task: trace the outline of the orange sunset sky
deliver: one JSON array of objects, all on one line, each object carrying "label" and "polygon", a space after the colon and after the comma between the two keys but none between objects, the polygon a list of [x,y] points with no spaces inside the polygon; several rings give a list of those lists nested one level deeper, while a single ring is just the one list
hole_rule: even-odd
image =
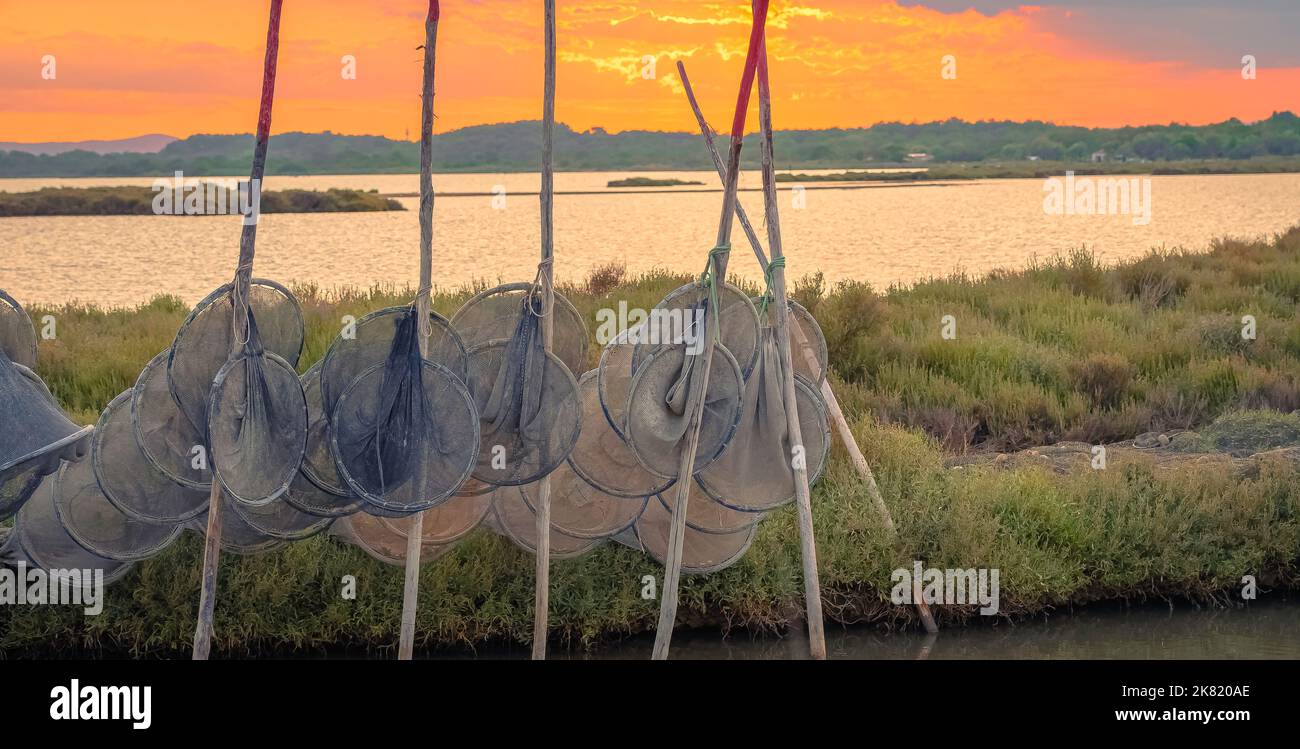
[{"label": "orange sunset sky", "polygon": [[[768,25],[778,128],[862,127],[881,121],[923,122],[946,118],[1040,120],[1092,126],[1261,119],[1276,110],[1300,110],[1300,2],[1289,0],[1214,2],[1183,0],[1065,2],[1033,7],[1000,2],[893,0],[774,0]],[[120,138],[138,135],[251,132],[255,122],[268,0],[158,2],[86,0],[0,1],[0,141],[47,141]],[[559,120],[575,128],[694,130],[673,63],[683,58],[711,121],[725,124],[738,80],[749,21],[748,3],[669,0],[590,2],[559,0]],[[285,0],[274,129],[418,137],[423,0]],[[541,118],[541,0],[444,0],[438,54],[438,131],[485,123]],[[1241,58],[1249,53],[1257,58],[1257,79],[1243,80]],[[942,56],[956,56],[957,80],[940,77]],[[55,55],[56,79],[41,78],[44,55]],[[356,56],[357,79],[342,77],[344,55]],[[654,79],[642,78],[643,58],[651,54],[657,63]]]}]

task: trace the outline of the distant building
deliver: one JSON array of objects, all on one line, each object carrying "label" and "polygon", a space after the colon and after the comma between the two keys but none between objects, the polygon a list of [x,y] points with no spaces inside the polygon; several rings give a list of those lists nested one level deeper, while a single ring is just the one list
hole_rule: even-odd
[{"label": "distant building", "polygon": [[1091,162],[1096,163],[1101,163],[1107,161],[1107,155],[1106,150],[1102,149],[1095,152],[1091,155]]},{"label": "distant building", "polygon": [[927,153],[921,152],[916,153],[911,153],[907,154],[906,160],[910,162],[927,162],[933,160],[933,156]]}]

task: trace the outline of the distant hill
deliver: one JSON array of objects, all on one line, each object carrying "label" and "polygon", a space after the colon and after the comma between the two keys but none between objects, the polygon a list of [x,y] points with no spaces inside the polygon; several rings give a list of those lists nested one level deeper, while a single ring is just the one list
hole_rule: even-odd
[{"label": "distant hill", "polygon": [[[1300,156],[1300,116],[1282,111],[1262,121],[1247,124],[1235,119],[1206,126],[1167,125],[1114,128],[1082,128],[1039,122],[986,121],[970,123],[955,119],[927,124],[882,123],[869,128],[778,131],[776,147],[782,169],[854,168],[918,161],[930,163],[1038,160],[1084,162],[1092,159],[1168,161],[1191,159],[1248,159],[1260,156]],[[252,135],[197,135],[165,144],[157,153],[98,153],[87,150],[38,155],[17,150],[0,151],[0,177],[157,176],[179,171],[206,176],[245,175],[249,169],[253,144]],[[611,134],[599,129],[581,133],[559,124],[555,134],[556,167],[567,171],[706,170],[713,166],[697,134],[644,131]],[[418,143],[373,136],[338,135],[327,133],[287,133],[273,137],[266,172],[277,175],[418,172]],[[440,134],[435,138],[434,168],[444,172],[519,172],[539,169],[542,131],[538,122],[518,122],[471,127]],[[759,154],[756,136],[746,138],[745,167],[757,167]]]},{"label": "distant hill", "polygon": [[131,138],[115,140],[92,140],[73,142],[21,143],[13,142],[0,142],[0,151],[15,151],[39,155],[53,155],[76,151],[84,151],[98,154],[123,153],[157,153],[162,150],[169,144],[179,140],[171,135],[151,134]]}]

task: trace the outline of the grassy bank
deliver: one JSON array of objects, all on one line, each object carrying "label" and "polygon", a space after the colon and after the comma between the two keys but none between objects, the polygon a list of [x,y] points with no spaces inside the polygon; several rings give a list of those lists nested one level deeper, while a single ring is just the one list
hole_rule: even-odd
[{"label": "grassy bank", "polygon": [[[156,213],[155,202],[161,193],[149,187],[120,186],[114,187],[64,188],[50,187],[28,192],[0,192],[0,217],[75,215],[152,215]],[[261,194],[260,211],[267,213],[296,213],[386,211],[405,210],[398,201],[382,197],[375,192],[341,189],[318,191],[293,189],[280,191],[266,191]],[[190,214],[238,213],[235,191],[222,189],[219,197],[207,198],[202,190],[198,191]],[[174,201],[165,213],[186,214],[185,197]],[[222,211],[205,208],[208,202],[225,207]]]},{"label": "grassy bank", "polygon": [[[1207,451],[1237,447],[1232,419],[1265,424],[1271,434],[1290,434],[1295,420],[1267,421],[1300,407],[1300,227],[1268,242],[1222,241],[1203,254],[1171,252],[1112,268],[1081,252],[1020,272],[942,279],[881,293],[859,284],[826,285],[808,276],[795,294],[812,309],[826,330],[838,393],[900,529],[898,548],[887,539],[840,449],[813,496],[827,614],[837,621],[911,625],[912,610],[889,604],[890,571],[919,558],[936,567],[1000,569],[1003,615],[1019,617],[1102,599],[1183,596],[1226,601],[1243,574],[1255,574],[1265,589],[1295,586],[1300,545],[1300,470],[1293,452],[1266,453],[1233,465],[1222,452],[1207,452],[1171,471],[1137,450],[1117,454],[1104,470],[1061,473],[1029,461],[944,468],[953,453],[995,451],[1063,440],[1114,443],[1152,430],[1199,429],[1201,441],[1181,440],[1182,450]],[[228,656],[282,648],[388,648],[397,640],[402,574],[328,538],[316,538],[264,556],[224,559],[215,648]],[[72,609],[0,607],[0,647],[11,652],[88,648],[140,654],[181,652],[192,636],[201,546],[191,536],[110,589],[105,615],[87,620]],[[87,422],[167,344],[188,310],[179,300],[163,297],[137,310],[108,312],[78,307],[32,309],[33,315],[56,314],[60,338],[42,343],[39,371],[75,417]],[[531,625],[532,561],[508,542],[481,531],[423,571],[419,635],[424,645],[527,639]],[[731,570],[683,583],[680,622],[711,627],[777,628],[800,597],[797,523],[788,508],[764,523],[748,555]],[[653,627],[658,604],[640,600],[641,576],[661,572],[651,558],[610,544],[581,559],[553,564],[551,622],[561,640],[584,643]],[[323,355],[344,316],[408,300],[409,295],[381,289],[360,293],[300,288],[308,330],[302,370]],[[647,308],[687,277],[663,273],[626,280],[617,269],[606,269],[566,292],[586,316],[619,300]],[[449,315],[472,290],[438,294],[435,307]],[[968,608],[938,607],[939,617],[950,624],[974,616]],[[344,574],[358,577],[357,601],[338,596]],[[1256,318],[1255,340],[1240,337],[1244,314]],[[940,336],[945,314],[956,320],[956,340]]]},{"label": "grassy bank", "polygon": [[910,182],[934,180],[1012,179],[1060,177],[1070,170],[1077,175],[1198,175],[1300,173],[1300,157],[1262,157],[1248,160],[1214,159],[1177,161],[1081,162],[1039,160],[981,163],[930,164],[920,163],[911,165],[925,170],[914,172],[882,172],[848,171],[825,174],[786,173],[777,175],[777,182],[813,183],[818,182]]}]

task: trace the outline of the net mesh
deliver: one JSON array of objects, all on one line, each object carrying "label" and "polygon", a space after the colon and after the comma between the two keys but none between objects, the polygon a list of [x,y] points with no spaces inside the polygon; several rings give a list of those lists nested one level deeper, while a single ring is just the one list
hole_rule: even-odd
[{"label": "net mesh", "polygon": [[72,537],[57,516],[53,496],[55,476],[48,475],[15,517],[14,535],[28,561],[43,570],[88,570],[101,572],[105,585],[118,580],[130,571],[132,563],[108,559],[89,552]]},{"label": "net mesh", "polygon": [[[641,514],[647,501],[646,497],[628,498],[612,496],[595,488],[580,478],[568,464],[561,464],[550,476],[550,526],[560,533],[579,539],[602,539],[611,537],[629,528]],[[521,495],[535,513],[536,491],[524,491]]]},{"label": "net mesh", "polygon": [[643,498],[664,490],[673,484],[676,479],[659,477],[644,468],[629,445],[605,418],[599,395],[599,371],[593,370],[584,374],[579,383],[583,411],[582,420],[583,425],[577,442],[568,459],[569,464],[575,473],[594,488],[613,497],[630,498]]},{"label": "net mesh", "polygon": [[236,501],[252,505],[269,503],[288,489],[302,462],[306,443],[307,407],[300,379],[290,364],[278,356],[263,349],[258,320],[250,313],[247,340],[240,355],[221,368],[213,382],[208,422],[211,460],[215,474],[227,494]]},{"label": "net mesh", "polygon": [[[537,286],[533,283],[519,282],[499,286],[483,291],[466,302],[452,317],[452,325],[460,335],[469,350],[489,343],[515,336],[527,300],[536,295]],[[554,294],[552,345],[551,350],[572,373],[586,371],[588,338],[585,322],[575,307],[560,293]]]},{"label": "net mesh", "polygon": [[739,428],[716,460],[698,474],[698,485],[713,499],[734,509],[745,511],[767,511],[795,500],[794,461],[802,461],[807,470],[810,485],[819,478],[830,449],[830,427],[826,407],[819,394],[802,377],[796,377],[795,389],[802,441],[801,450],[796,451],[789,441],[784,391],[784,376],[774,328],[764,327],[759,361],[745,385],[742,419]]},{"label": "net mesh", "polygon": [[286,541],[302,540],[326,531],[335,520],[331,518],[323,518],[300,511],[285,501],[283,496],[263,505],[256,506],[235,502],[230,505],[242,521],[254,530],[270,538]]},{"label": "net mesh", "polygon": [[0,349],[13,362],[32,369],[36,367],[37,345],[35,330],[27,313],[11,296],[0,289]]},{"label": "net mesh", "polygon": [[[268,535],[249,524],[238,511],[233,500],[223,493],[221,500],[222,504],[221,521],[222,519],[221,546],[222,551],[243,555],[255,555],[276,549],[283,546],[285,542]],[[202,538],[206,537],[208,514],[206,513],[184,523],[183,527],[195,533]]]},{"label": "net mesh", "polygon": [[[538,486],[534,484],[526,486],[507,486],[498,488],[493,494],[491,521],[492,528],[513,541],[516,545],[530,553],[536,553],[538,536],[536,516],[532,508],[532,501],[526,495],[535,497]],[[552,527],[549,535],[551,559],[564,559],[578,557],[594,549],[601,543],[601,539],[581,539],[563,533]]]},{"label": "net mesh", "polygon": [[[211,474],[206,457],[205,439],[198,427],[180,408],[172,397],[168,385],[166,369],[171,349],[158,355],[143,369],[134,387],[130,411],[134,440],[150,465],[177,484],[194,489],[207,491],[211,485]],[[125,453],[127,446],[118,446]]]},{"label": "net mesh", "polygon": [[[408,542],[406,535],[398,533],[391,527],[382,523],[381,519],[362,513],[339,519],[332,528],[333,535],[360,548],[371,557],[383,563],[398,566],[405,566]],[[435,561],[454,547],[455,543],[439,544],[424,542],[421,545],[420,561],[422,565]]]},{"label": "net mesh", "polygon": [[[663,299],[651,312],[643,325],[636,326],[630,336],[635,344],[630,368],[635,372],[651,353],[665,346],[673,346],[693,342],[700,344],[708,332],[703,325],[704,317],[703,311],[710,293],[709,286],[698,283],[690,283],[676,289]],[[728,349],[737,361],[744,377],[748,376],[755,362],[759,335],[759,323],[756,309],[749,299],[739,288],[725,283],[718,292],[718,304],[721,310],[719,342]]]},{"label": "net mesh", "polygon": [[[92,441],[90,464],[100,492],[115,509],[127,517],[143,523],[172,524],[192,518],[206,511],[209,491],[183,485],[163,474],[148,459],[133,434],[131,406],[133,402],[133,391],[127,391],[112,400],[102,413]],[[91,549],[105,556],[113,556],[108,553]]]},{"label": "net mesh", "polygon": [[[226,365],[234,345],[233,308],[230,283],[213,292],[196,306],[180,329],[172,346],[167,370],[170,393],[201,434],[207,431],[209,395],[218,372]],[[247,299],[251,317],[255,317],[265,351],[277,355],[292,367],[296,366],[302,349],[304,333],[302,313],[297,301],[286,288],[272,281],[252,279]]]},{"label": "net mesh", "polygon": [[[422,525],[422,544],[436,546],[451,544],[467,535],[481,524],[490,509],[492,500],[490,493],[481,495],[455,497],[436,507],[420,513]],[[405,540],[413,520],[380,517],[379,522]]]},{"label": "net mesh", "polygon": [[77,543],[96,556],[119,561],[137,561],[145,559],[163,550],[179,537],[182,528],[179,523],[146,523],[126,515],[111,503],[100,488],[91,461],[82,461],[75,463],[65,463],[56,475],[53,488],[53,499],[58,519]]},{"label": "net mesh", "polygon": [[317,362],[301,378],[308,410],[308,428],[304,459],[285,496],[286,501],[301,511],[321,517],[342,517],[359,511],[365,501],[353,493],[339,474],[333,455],[331,444],[330,425],[323,409],[320,380],[321,363]]},{"label": "net mesh", "polygon": [[350,488],[368,504],[388,513],[408,514],[428,509],[446,501],[461,487],[475,466],[479,436],[478,412],[466,386],[446,367],[424,360],[420,354],[417,316],[412,308],[401,318],[386,361],[359,374],[338,399],[331,425],[332,449],[338,470]]},{"label": "net mesh", "polygon": [[[739,561],[752,543],[757,526],[753,525],[745,529],[729,533],[704,533],[687,525],[683,538],[682,572],[690,574],[705,574],[720,571]],[[650,502],[634,526],[637,542],[641,549],[663,565],[667,557],[668,539],[671,522],[671,513],[661,502]]]},{"label": "net mesh", "polygon": [[[698,476],[692,483],[688,499],[686,523],[691,528],[704,533],[724,534],[741,532],[753,526],[766,516],[762,512],[745,512],[728,507],[710,497],[700,486]],[[660,501],[670,513],[675,506],[677,494],[675,490],[661,493],[653,501]]]}]

